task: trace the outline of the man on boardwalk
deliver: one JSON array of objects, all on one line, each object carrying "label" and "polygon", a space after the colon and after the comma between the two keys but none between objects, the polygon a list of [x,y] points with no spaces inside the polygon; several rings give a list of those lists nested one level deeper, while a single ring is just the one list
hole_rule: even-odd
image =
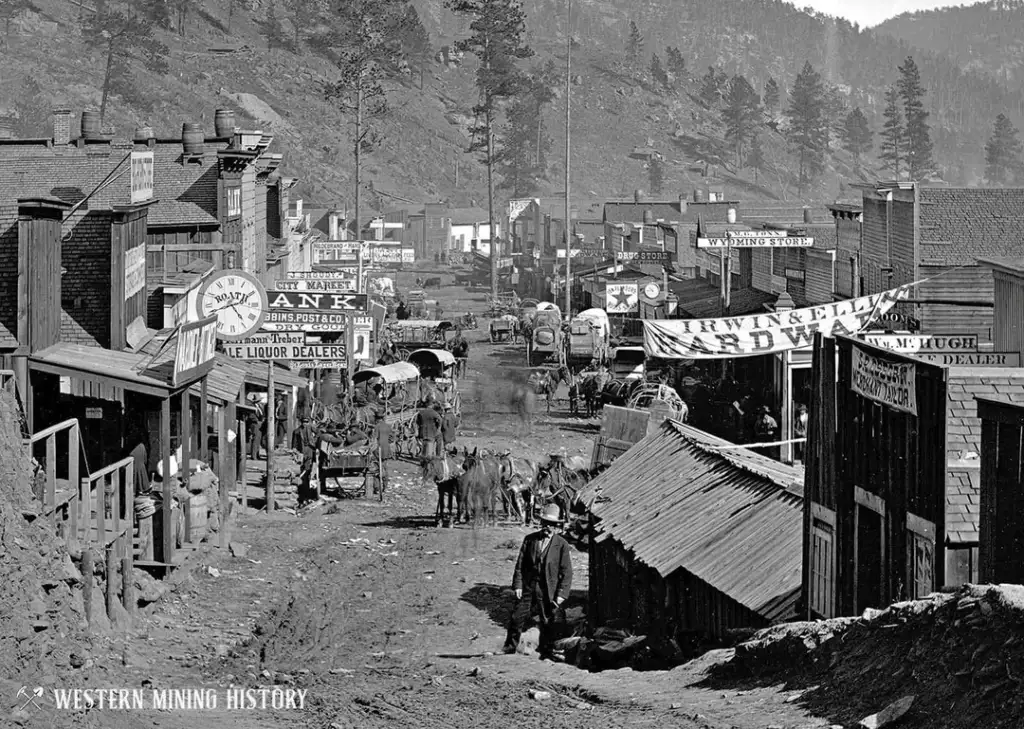
[{"label": "man on boardwalk", "polygon": [[538,621],[540,629],[538,652],[542,658],[552,659],[554,638],[553,633],[555,615],[569,595],[572,582],[572,569],[569,544],[555,531],[561,527],[561,514],[558,505],[548,504],[540,515],[541,529],[525,537],[515,567],[512,586],[517,600],[510,619],[504,649],[504,653],[515,653],[526,621],[532,617]]}]

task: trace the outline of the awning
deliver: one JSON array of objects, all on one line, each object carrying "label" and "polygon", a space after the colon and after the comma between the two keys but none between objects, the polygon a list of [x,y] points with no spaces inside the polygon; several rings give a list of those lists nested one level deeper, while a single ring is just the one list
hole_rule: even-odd
[{"label": "awning", "polygon": [[411,353],[408,358],[408,362],[414,365],[421,370],[427,369],[441,371],[448,367],[454,366],[455,362],[455,356],[450,352],[446,350],[426,348],[416,350]]},{"label": "awning", "polygon": [[380,377],[385,383],[390,384],[418,379],[420,375],[419,369],[414,365],[407,362],[397,362],[392,364],[378,367],[365,369],[355,373],[352,378],[354,385],[376,377]]},{"label": "awning", "polygon": [[44,349],[30,356],[29,365],[31,370],[61,376],[73,377],[98,382],[142,394],[165,398],[191,384],[183,383],[177,387],[172,386],[173,362],[176,348],[172,345],[166,346],[155,360],[150,354],[118,351],[62,342]]},{"label": "awning", "polygon": [[[222,353],[217,353],[215,357],[215,363],[207,378],[207,398],[218,404],[225,405],[238,401],[241,392],[245,382],[246,370],[242,362]],[[197,396],[201,393],[200,385],[192,385],[191,392]]]},{"label": "awning", "polygon": [[[245,370],[245,383],[266,390],[268,386],[268,367],[266,362],[253,362],[237,360]],[[292,387],[308,387],[308,381],[295,373],[277,364],[274,371],[275,379],[275,390],[286,390]]]}]

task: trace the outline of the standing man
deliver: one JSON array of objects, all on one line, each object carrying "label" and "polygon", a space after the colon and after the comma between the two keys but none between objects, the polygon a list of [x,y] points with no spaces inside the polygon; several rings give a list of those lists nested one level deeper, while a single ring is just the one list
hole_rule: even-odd
[{"label": "standing man", "polygon": [[444,411],[441,421],[441,436],[443,447],[443,451],[450,451],[455,445],[459,423],[451,402],[446,402],[443,407]]},{"label": "standing man", "polygon": [[[766,405],[761,407],[760,412],[754,427],[756,441],[762,443],[774,443],[779,429],[777,421],[772,417],[770,408]],[[768,445],[756,449],[764,455],[774,458],[778,458],[778,447],[773,445]]]},{"label": "standing man", "polygon": [[[301,423],[293,435],[292,447],[302,453],[301,472],[303,498],[308,500],[319,496],[319,475],[313,472],[317,467],[317,450],[319,436],[316,429],[312,424],[308,414],[304,414],[301,419]],[[311,488],[311,483],[316,484],[316,487]]]},{"label": "standing man", "polygon": [[441,417],[436,408],[429,406],[424,406],[418,411],[416,421],[421,446],[420,455],[424,460],[437,455],[437,441],[440,435]]},{"label": "standing man", "polygon": [[452,354],[456,359],[456,372],[459,377],[465,376],[467,368],[468,353],[469,349],[469,345],[460,330],[456,337],[453,341]]},{"label": "standing man", "polygon": [[286,395],[278,395],[277,398],[275,412],[275,445],[280,446],[287,442],[287,431],[288,411],[286,399]]},{"label": "standing man", "polygon": [[572,568],[568,542],[554,531],[562,526],[559,506],[549,503],[540,514],[541,530],[525,536],[515,568],[512,585],[517,601],[511,615],[504,647],[504,653],[515,653],[526,620],[531,617],[539,620],[540,638],[538,649],[541,658],[551,658],[554,644],[553,632],[555,615],[569,595],[572,581]]}]

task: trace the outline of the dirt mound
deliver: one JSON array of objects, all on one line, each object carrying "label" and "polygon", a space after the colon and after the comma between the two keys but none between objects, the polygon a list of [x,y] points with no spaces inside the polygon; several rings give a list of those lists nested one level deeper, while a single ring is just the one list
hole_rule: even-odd
[{"label": "dirt mound", "polygon": [[777,682],[781,678],[806,689],[797,699],[815,713],[843,723],[859,719],[906,695],[917,695],[917,700],[901,726],[951,729],[1024,727],[1024,587],[1017,585],[980,586],[968,585],[952,593],[935,593],[924,599],[897,603],[884,610],[867,610],[861,617],[786,624],[759,631],[753,639],[738,646],[733,660],[724,667],[723,674],[750,676]]},{"label": "dirt mound", "polygon": [[0,556],[0,657],[0,683],[11,681],[34,686],[54,684],[59,670],[70,666],[72,653],[75,663],[81,666],[88,652],[79,639],[84,619],[80,590],[71,590],[81,579],[70,558],[64,545],[41,512],[41,504],[33,498],[30,452],[22,437],[19,406],[13,396],[0,390]]}]

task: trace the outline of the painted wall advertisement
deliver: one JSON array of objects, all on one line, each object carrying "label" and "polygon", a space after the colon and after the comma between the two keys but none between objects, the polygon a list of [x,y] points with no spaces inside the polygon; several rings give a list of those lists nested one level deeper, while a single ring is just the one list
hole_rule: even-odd
[{"label": "painted wall advertisement", "polygon": [[127,301],[146,287],[146,245],[142,244],[124,251],[124,300]]},{"label": "painted wall advertisement", "polygon": [[915,282],[877,294],[808,308],[738,317],[690,320],[644,320],[644,347],[648,356],[669,359],[719,359],[777,353],[809,346],[818,332],[827,337],[839,335],[852,336],[860,332],[900,301],[908,298]]},{"label": "painted wall advertisement", "polygon": [[893,363],[866,353],[855,346],[852,350],[852,369],[851,390],[869,399],[897,410],[917,416],[916,387],[916,366],[911,363]]},{"label": "painted wall advertisement", "polygon": [[130,200],[132,204],[143,202],[152,199],[154,192],[154,153],[150,151],[132,151],[130,161]]}]

